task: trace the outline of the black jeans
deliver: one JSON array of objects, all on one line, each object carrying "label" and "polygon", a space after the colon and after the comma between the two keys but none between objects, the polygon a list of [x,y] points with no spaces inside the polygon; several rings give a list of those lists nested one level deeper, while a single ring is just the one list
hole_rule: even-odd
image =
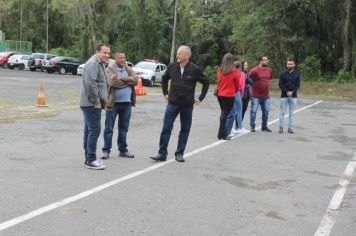
[{"label": "black jeans", "polygon": [[247,110],[250,99],[248,98],[242,98],[242,105],[243,103],[242,110],[242,119],[243,121],[244,117],[246,110]]},{"label": "black jeans", "polygon": [[219,128],[218,133],[218,139],[222,139],[227,137],[228,136],[226,124],[228,115],[232,109],[234,105],[234,97],[228,97],[218,96],[218,100],[220,107],[221,111]]},{"label": "black jeans", "polygon": [[179,113],[180,117],[181,128],[179,134],[178,143],[177,148],[175,153],[176,157],[179,154],[183,155],[185,150],[189,135],[192,122],[193,105],[182,106],[173,104],[168,102],[165,113],[162,132],[161,131],[159,146],[159,154],[167,157],[168,153],[167,149],[173,127],[174,122]]}]

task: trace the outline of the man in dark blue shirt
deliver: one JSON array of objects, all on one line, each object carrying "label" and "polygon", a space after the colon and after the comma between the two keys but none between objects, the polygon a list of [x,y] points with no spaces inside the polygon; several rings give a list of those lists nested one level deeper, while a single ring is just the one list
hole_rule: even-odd
[{"label": "man in dark blue shirt", "polygon": [[[199,67],[189,61],[191,56],[191,49],[187,46],[183,45],[179,47],[177,54],[177,62],[170,64],[162,78],[162,90],[166,101],[168,101],[164,117],[163,126],[160,138],[158,155],[150,158],[156,161],[166,161],[167,156],[168,154],[167,149],[173,126],[176,117],[180,114],[181,129],[179,135],[177,148],[175,154],[175,160],[179,162],[184,162],[185,160],[183,156],[190,131],[192,120],[193,105],[198,105],[204,98],[208,92],[209,84],[209,80],[202,72]],[[199,97],[195,99],[195,89],[197,81],[203,84],[201,93]],[[171,83],[170,89],[168,86],[169,79]]]},{"label": "man in dark blue shirt", "polygon": [[300,87],[300,74],[298,70],[295,70],[295,63],[294,59],[288,59],[287,64],[287,69],[280,72],[279,86],[281,90],[280,106],[279,123],[279,133],[283,133],[284,122],[284,118],[287,106],[289,107],[289,116],[288,129],[288,133],[294,133],[293,128],[293,115],[297,102],[297,92]]}]

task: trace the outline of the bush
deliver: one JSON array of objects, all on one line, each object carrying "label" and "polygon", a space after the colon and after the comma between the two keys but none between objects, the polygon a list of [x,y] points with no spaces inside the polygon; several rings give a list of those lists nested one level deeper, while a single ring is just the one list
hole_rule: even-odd
[{"label": "bush", "polygon": [[54,48],[50,50],[50,53],[58,56],[67,56],[72,57],[79,58],[80,53],[78,49],[76,48],[72,50],[63,48],[61,47],[57,48]]},{"label": "bush", "polygon": [[217,74],[218,66],[213,66],[215,67],[209,66],[208,66],[204,69],[204,73],[209,79],[211,84],[217,84]]},{"label": "bush", "polygon": [[300,63],[299,67],[302,73],[303,79],[306,80],[314,80],[314,81],[319,79],[321,75],[321,66],[320,59],[315,55],[311,56],[306,57],[302,63]]},{"label": "bush", "polygon": [[352,74],[352,73],[347,71],[343,69],[339,70],[337,75],[336,78],[338,83],[346,83],[351,82],[355,79]]}]

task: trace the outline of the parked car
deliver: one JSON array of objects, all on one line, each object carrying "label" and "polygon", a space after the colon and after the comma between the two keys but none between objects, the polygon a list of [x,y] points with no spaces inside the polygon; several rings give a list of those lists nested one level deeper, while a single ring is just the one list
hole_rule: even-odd
[{"label": "parked car", "polygon": [[13,52],[7,51],[9,52],[0,52],[0,67],[7,68],[8,66],[7,62],[8,62],[9,59],[12,55],[19,54],[18,52]]},{"label": "parked car", "polygon": [[28,65],[31,71],[36,71],[34,70],[39,69],[42,71],[46,69],[42,68],[47,64],[48,64],[49,60],[57,56],[55,55],[43,53],[32,53],[28,61]]},{"label": "parked car", "polygon": [[62,74],[71,73],[74,75],[78,74],[77,73],[77,68],[83,63],[78,59],[70,57],[65,57],[59,56],[50,60],[50,61],[49,65],[44,67],[47,71],[48,73],[59,72],[59,74]]},{"label": "parked car", "polygon": [[8,68],[10,69],[19,68],[21,70],[25,70],[23,69],[28,68],[28,60],[30,56],[28,55],[19,54],[15,54],[10,57],[8,61]]},{"label": "parked car", "polygon": [[[77,71],[77,75],[82,75],[83,73],[84,65],[86,64],[81,64],[80,66],[79,64]],[[129,67],[133,67],[134,65],[134,64],[130,62],[126,62],[126,63]],[[113,59],[109,59],[109,64],[114,62],[114,61]]]},{"label": "parked car", "polygon": [[145,59],[145,60],[138,63],[134,66],[133,65],[133,69],[140,77],[141,75],[142,81],[143,83],[149,85],[147,86],[152,86],[156,82],[162,82],[162,77],[167,68],[167,66],[157,60],[153,59]]}]

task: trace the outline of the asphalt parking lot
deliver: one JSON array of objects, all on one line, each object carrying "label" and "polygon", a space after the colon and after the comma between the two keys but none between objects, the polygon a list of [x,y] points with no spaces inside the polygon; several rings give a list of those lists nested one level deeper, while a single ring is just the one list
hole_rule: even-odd
[{"label": "asphalt parking lot", "polygon": [[[217,141],[219,106],[211,92],[200,105],[194,108],[193,124],[186,152],[187,159],[186,163],[177,163],[172,158],[176,146],[180,120],[176,121],[169,147],[169,160],[165,163],[156,163],[147,158],[157,153],[165,103],[159,91],[159,87],[147,88],[148,96],[140,97],[133,111],[128,137],[129,150],[137,156],[133,159],[119,158],[117,150],[113,150],[110,159],[106,161],[107,169],[103,171],[88,170],[83,167],[83,153],[82,146],[83,120],[78,104],[80,77],[69,75],[64,76],[37,72],[0,70],[0,117],[8,117],[0,123],[0,150],[2,166],[0,172],[0,235],[206,235],[240,235],[287,236],[321,235],[350,236],[356,233],[356,178],[353,171],[356,164],[356,105],[354,101],[335,100],[321,101],[316,98],[299,98],[295,120],[295,134],[278,133],[277,121],[279,102],[278,97],[273,97],[270,115],[272,133],[258,132],[240,135],[229,141]],[[48,109],[34,108],[40,83],[45,83]],[[101,134],[98,145],[98,156],[103,143]],[[36,115],[48,111],[46,116]],[[103,111],[102,118],[103,126],[105,117]],[[245,128],[249,127],[246,119]],[[261,117],[260,109],[257,115]]]}]

